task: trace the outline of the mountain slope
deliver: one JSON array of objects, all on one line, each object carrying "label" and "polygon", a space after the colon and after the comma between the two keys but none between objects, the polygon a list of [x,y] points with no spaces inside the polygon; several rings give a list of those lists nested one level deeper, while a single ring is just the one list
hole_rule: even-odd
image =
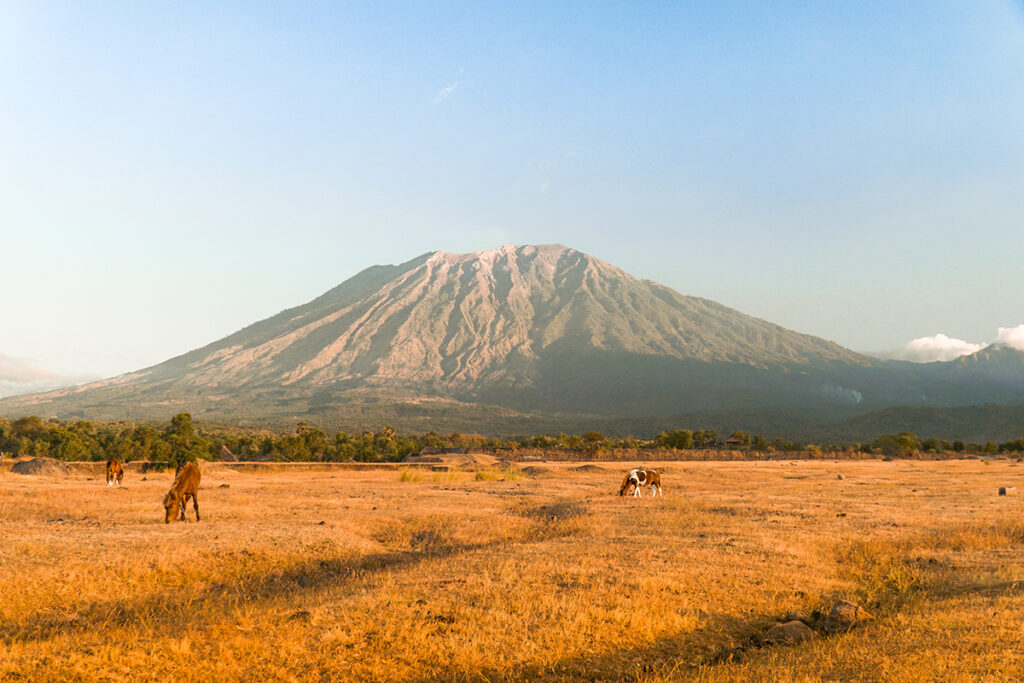
[{"label": "mountain slope", "polygon": [[685,296],[658,284],[636,278],[600,260],[561,245],[511,246],[475,254],[428,253],[400,265],[370,267],[314,300],[254,324],[220,340],[150,368],[86,386],[0,401],[0,412],[110,418],[159,417],[181,409],[209,418],[284,421],[310,417],[345,425],[357,414],[441,429],[451,423],[477,424],[573,424],[600,416],[635,417],[666,416],[690,411],[768,407],[838,409],[846,418],[852,405],[864,410],[901,403],[944,402],[961,395],[959,380],[906,364],[864,357],[829,341],[785,329],[705,299]]},{"label": "mountain slope", "polygon": [[591,350],[766,367],[792,363],[814,365],[836,361],[869,363],[866,359],[829,342],[791,332],[703,299],[684,297],[664,287],[637,279],[603,262],[563,246],[507,247],[478,254],[457,255],[435,252],[398,266],[371,268],[303,307],[291,310],[151,370],[153,376],[182,377],[189,381],[210,386],[247,383],[322,386],[340,382],[409,383],[462,389],[482,381],[530,382],[532,362],[543,357],[574,354]]}]

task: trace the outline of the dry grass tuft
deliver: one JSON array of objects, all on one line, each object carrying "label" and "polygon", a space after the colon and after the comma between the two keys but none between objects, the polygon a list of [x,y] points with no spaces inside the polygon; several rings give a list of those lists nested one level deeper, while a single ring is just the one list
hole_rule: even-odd
[{"label": "dry grass tuft", "polygon": [[420,482],[423,478],[423,473],[407,468],[400,470],[399,481],[406,482]]}]

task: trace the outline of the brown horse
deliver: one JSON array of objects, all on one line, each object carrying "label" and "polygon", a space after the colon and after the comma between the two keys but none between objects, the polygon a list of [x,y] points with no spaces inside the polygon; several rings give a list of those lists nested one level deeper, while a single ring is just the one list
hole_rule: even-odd
[{"label": "brown horse", "polygon": [[199,468],[195,462],[186,462],[178,468],[172,487],[165,497],[163,503],[165,510],[165,523],[170,523],[174,517],[176,512],[180,510],[179,520],[185,521],[185,512],[187,499],[191,496],[196,516],[196,522],[200,521],[197,493],[201,477]]},{"label": "brown horse", "polygon": [[116,459],[109,459],[106,464],[106,481],[108,486],[120,485],[123,478],[124,472],[120,461]]},{"label": "brown horse", "polygon": [[637,468],[628,472],[619,492],[619,496],[625,496],[632,487],[632,492],[635,497],[642,497],[641,487],[646,486],[650,486],[652,496],[663,495],[661,484],[660,474],[657,471],[644,468]]}]

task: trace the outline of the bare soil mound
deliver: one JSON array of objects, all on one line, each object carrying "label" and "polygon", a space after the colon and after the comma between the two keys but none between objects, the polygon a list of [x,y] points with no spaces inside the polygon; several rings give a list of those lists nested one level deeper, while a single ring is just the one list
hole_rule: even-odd
[{"label": "bare soil mound", "polygon": [[550,468],[543,467],[539,466],[528,466],[521,469],[521,471],[526,475],[532,477],[542,476],[551,473]]},{"label": "bare soil mound", "polygon": [[602,472],[607,471],[606,468],[590,464],[580,466],[571,468],[572,471],[577,472]]},{"label": "bare soil mound", "polygon": [[491,467],[496,466],[498,462],[497,458],[486,454],[478,453],[440,453],[423,455],[415,454],[411,454],[405,457],[402,461],[404,463],[424,463],[443,464],[451,466],[482,465]]},{"label": "bare soil mound", "polygon": [[12,466],[10,471],[17,474],[26,475],[51,476],[67,478],[70,474],[70,468],[66,463],[48,458],[39,457],[30,460],[19,462]]}]

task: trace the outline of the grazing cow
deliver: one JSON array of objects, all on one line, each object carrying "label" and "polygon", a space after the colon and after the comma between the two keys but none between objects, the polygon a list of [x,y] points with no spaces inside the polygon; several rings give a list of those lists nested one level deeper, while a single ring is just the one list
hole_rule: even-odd
[{"label": "grazing cow", "polygon": [[120,486],[124,472],[120,461],[116,459],[109,459],[106,464],[106,478],[107,486]]},{"label": "grazing cow", "polygon": [[196,522],[200,521],[197,493],[201,477],[199,468],[195,462],[187,462],[178,467],[172,487],[165,497],[163,503],[165,510],[165,523],[170,523],[176,512],[180,510],[179,520],[185,521],[185,512],[187,499],[191,496],[196,516]]},{"label": "grazing cow", "polygon": [[619,496],[626,496],[631,487],[634,497],[642,497],[641,487],[650,486],[652,496],[663,495],[661,484],[660,474],[654,470],[643,468],[637,468],[629,471],[620,489]]}]

